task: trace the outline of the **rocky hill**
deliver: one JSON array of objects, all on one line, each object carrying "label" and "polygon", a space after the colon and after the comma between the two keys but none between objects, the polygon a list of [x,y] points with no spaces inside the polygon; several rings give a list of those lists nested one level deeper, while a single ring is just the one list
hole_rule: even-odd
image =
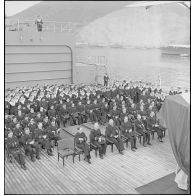
[{"label": "rocky hill", "polygon": [[72,22],[78,24],[79,32],[77,35],[77,42],[86,42],[90,44],[98,44],[102,43],[107,44],[117,44],[126,45],[134,47],[149,47],[147,48],[165,46],[169,44],[190,44],[190,12],[188,9],[177,4],[163,5],[154,6],[148,9],[143,7],[135,8],[122,8],[126,5],[133,2],[117,1],[94,2],[86,1],[63,1],[59,2],[51,1],[49,2],[42,2],[31,7],[11,17],[20,19],[33,18],[37,15],[41,15],[44,20],[48,20],[68,22]]},{"label": "rocky hill", "polygon": [[10,17],[10,18],[25,19],[30,18],[34,18],[38,15],[42,16],[44,20],[55,21],[70,22],[85,25],[94,20],[107,14],[117,10],[125,6],[126,5],[133,3],[133,1],[130,2],[126,1],[43,1],[17,14]]},{"label": "rocky hill", "polygon": [[128,45],[134,47],[158,47],[165,46],[169,44],[190,44],[190,11],[186,8],[176,4],[172,5],[160,5],[152,7],[146,10],[144,7],[134,8],[126,8],[107,15],[105,17],[98,19],[82,29],[79,34],[78,40],[89,43],[94,44],[102,43],[109,44],[114,44]]}]

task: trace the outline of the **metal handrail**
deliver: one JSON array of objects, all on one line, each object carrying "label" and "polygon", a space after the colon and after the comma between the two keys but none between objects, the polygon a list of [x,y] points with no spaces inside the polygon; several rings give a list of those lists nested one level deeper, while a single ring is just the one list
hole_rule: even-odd
[{"label": "metal handrail", "polygon": [[[58,31],[62,32],[66,31],[73,32],[74,28],[75,30],[76,23],[68,22],[51,21],[43,21],[43,31],[46,31],[51,29],[54,32]],[[21,31],[26,30],[22,27],[25,27],[36,26],[35,21],[36,20],[24,20],[14,19],[9,22],[12,24],[6,24],[5,27],[6,31],[7,29],[8,28],[14,28],[11,30]],[[52,24],[52,28],[51,26]],[[11,29],[8,29],[9,30]]]},{"label": "metal handrail", "polygon": [[77,56],[77,63],[81,63],[90,65],[94,65],[105,66],[107,65],[107,60],[106,56]]}]

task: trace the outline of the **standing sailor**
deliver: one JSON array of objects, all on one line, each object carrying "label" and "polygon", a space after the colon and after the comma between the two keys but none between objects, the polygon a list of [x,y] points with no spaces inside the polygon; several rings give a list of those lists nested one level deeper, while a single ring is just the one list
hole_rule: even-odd
[{"label": "standing sailor", "polygon": [[104,76],[104,86],[108,87],[106,86],[108,86],[108,82],[109,78],[107,74],[107,72]]},{"label": "standing sailor", "polygon": [[35,23],[37,26],[37,31],[40,32],[40,41],[42,39],[41,34],[42,30],[43,22],[42,18],[38,15],[36,21],[35,19]]}]

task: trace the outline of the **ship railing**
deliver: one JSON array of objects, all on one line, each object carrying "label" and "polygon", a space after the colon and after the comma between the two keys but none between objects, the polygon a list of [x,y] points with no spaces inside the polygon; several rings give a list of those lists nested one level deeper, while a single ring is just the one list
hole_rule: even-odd
[{"label": "ship railing", "polygon": [[80,63],[90,65],[105,66],[107,65],[107,60],[106,56],[77,56],[77,63]]},{"label": "ship railing", "polygon": [[[75,29],[77,25],[78,24],[70,22],[66,22],[48,21],[43,21],[43,26],[42,31],[57,32],[73,32]],[[12,31],[19,31],[32,30],[37,31],[37,27],[35,23],[35,20],[29,19],[31,20],[26,20],[12,19],[14,20],[10,20],[9,23],[5,24],[5,30]]]},{"label": "ship railing", "polygon": [[[170,87],[160,86],[160,85],[157,80],[157,82],[147,81],[141,81],[142,85],[143,84],[147,84],[149,83],[151,87],[155,88],[162,89],[162,94],[166,96],[170,94],[169,93],[171,89],[171,87],[169,88]],[[116,76],[112,75],[110,75],[109,81],[110,79],[110,84],[113,85],[114,83],[123,84],[123,83],[125,79],[120,79]],[[180,88],[180,90],[182,93],[186,91],[186,89],[189,93],[190,92],[190,88],[188,87],[183,87],[173,86],[173,87],[175,90],[179,88]],[[141,82],[137,80],[132,80],[130,81],[134,84],[133,85],[139,82]],[[129,82],[128,80],[127,83]]]}]

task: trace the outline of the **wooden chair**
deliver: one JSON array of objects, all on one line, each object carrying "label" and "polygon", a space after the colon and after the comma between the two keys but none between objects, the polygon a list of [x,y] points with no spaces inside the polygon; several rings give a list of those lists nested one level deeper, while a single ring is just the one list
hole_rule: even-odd
[{"label": "wooden chair", "polygon": [[64,165],[64,159],[65,157],[68,158],[68,156],[73,156],[73,164],[74,162],[74,158],[76,154],[75,153],[74,137],[70,138],[72,137],[68,138],[65,138],[61,140],[58,140],[57,153],[58,151],[58,161],[59,163],[59,158],[60,156],[63,160],[63,167]]},{"label": "wooden chair", "polygon": [[8,162],[12,163],[16,160],[15,159],[12,153],[8,150],[7,143],[7,138],[5,138],[5,156],[8,158],[6,158]]},{"label": "wooden chair", "polygon": [[128,148],[128,138],[123,135],[121,135],[121,138],[124,144],[125,143],[126,144],[126,148]]},{"label": "wooden chair", "polygon": [[95,155],[97,158],[97,155],[98,147],[92,143],[90,142],[89,141],[90,147],[90,151],[95,150]]},{"label": "wooden chair", "polygon": [[[106,144],[111,146],[111,150],[113,153],[113,147],[114,143],[110,140],[109,141],[109,137],[108,139],[105,135],[101,134],[106,140]],[[82,126],[85,126],[83,127],[90,129],[88,130],[92,130],[93,129],[89,127],[85,124],[82,124]],[[92,149],[95,149],[97,148],[97,151],[98,149],[96,146],[92,146]],[[96,152],[96,151],[95,150],[95,152]],[[95,147],[96,147],[96,148],[95,148]]]},{"label": "wooden chair", "polygon": [[[95,150],[95,155],[97,158],[97,155],[98,147],[90,142],[89,141],[90,151]],[[82,124],[83,127],[88,128],[91,132],[92,128],[88,127],[86,124]],[[103,137],[105,136],[103,135],[102,135]]]},{"label": "wooden chair", "polygon": [[154,139],[154,133],[156,133],[156,130],[152,129],[148,129],[150,132],[152,136],[152,139]]},{"label": "wooden chair", "polygon": [[134,122],[133,125],[133,130],[135,131],[136,135],[136,136],[139,140],[139,141],[141,145],[141,139],[142,135],[136,131],[136,126]]},{"label": "wooden chair", "polygon": [[[5,139],[5,156],[8,158],[6,158],[8,162],[12,163],[14,165],[17,160],[15,158],[15,154],[14,153],[16,152],[11,152],[8,150],[7,143],[7,139]],[[23,153],[22,148],[20,145],[19,150],[19,151]]]},{"label": "wooden chair", "polygon": [[[97,155],[98,147],[93,144],[90,142],[89,142],[86,144],[90,147],[90,151],[95,150],[95,155],[97,158]],[[83,150],[79,148],[75,145],[75,150],[77,155],[78,153],[79,157],[79,161],[80,161],[80,154],[83,154],[85,152]]]},{"label": "wooden chair", "polygon": [[148,125],[148,119],[145,127],[147,131],[148,130],[152,136],[152,139],[154,139],[154,133],[157,131],[153,128],[149,128]]},{"label": "wooden chair", "polygon": [[163,132],[163,137],[165,137],[167,128],[164,127],[160,125],[159,127]]},{"label": "wooden chair", "polygon": [[[80,156],[81,154],[84,154],[84,150],[81,149],[76,146],[76,144],[75,144],[75,154],[74,155],[79,155],[79,161],[80,161]],[[95,150],[95,148],[91,148],[91,145],[92,145],[92,147],[97,147],[96,146],[90,143],[90,145],[88,143],[87,144],[90,147],[90,151],[92,151],[92,149],[94,149],[95,150],[95,154],[97,158],[97,150]],[[97,148],[98,149],[98,148]]]},{"label": "wooden chair", "polygon": [[[166,128],[159,124],[159,123],[158,121],[159,126],[158,127],[163,133],[163,137],[165,137],[166,132]],[[156,133],[158,132],[154,129],[149,129],[148,126],[148,122],[147,124],[147,128],[150,132],[152,136],[152,139],[154,139],[154,133]]]},{"label": "wooden chair", "polygon": [[119,127],[118,126],[119,134],[119,135],[123,142],[124,143],[126,144],[126,148],[128,148],[128,138],[123,135],[122,132],[121,128]]},{"label": "wooden chair", "polygon": [[74,151],[75,149],[75,154],[73,155],[79,155],[79,162],[80,160],[80,155],[84,153],[84,151],[83,150],[79,148],[75,145]]},{"label": "wooden chair", "polygon": [[111,152],[113,152],[113,147],[114,143],[108,138],[104,135],[102,135],[106,140],[106,144],[111,146]]},{"label": "wooden chair", "polygon": [[[166,128],[164,127],[160,126],[158,127],[163,133],[163,137],[165,137],[166,132]],[[152,132],[152,139],[154,139],[154,133],[158,133],[156,132],[158,131],[154,130]]]},{"label": "wooden chair", "polygon": [[54,152],[55,146],[55,141],[53,140],[51,140],[51,147]]}]

